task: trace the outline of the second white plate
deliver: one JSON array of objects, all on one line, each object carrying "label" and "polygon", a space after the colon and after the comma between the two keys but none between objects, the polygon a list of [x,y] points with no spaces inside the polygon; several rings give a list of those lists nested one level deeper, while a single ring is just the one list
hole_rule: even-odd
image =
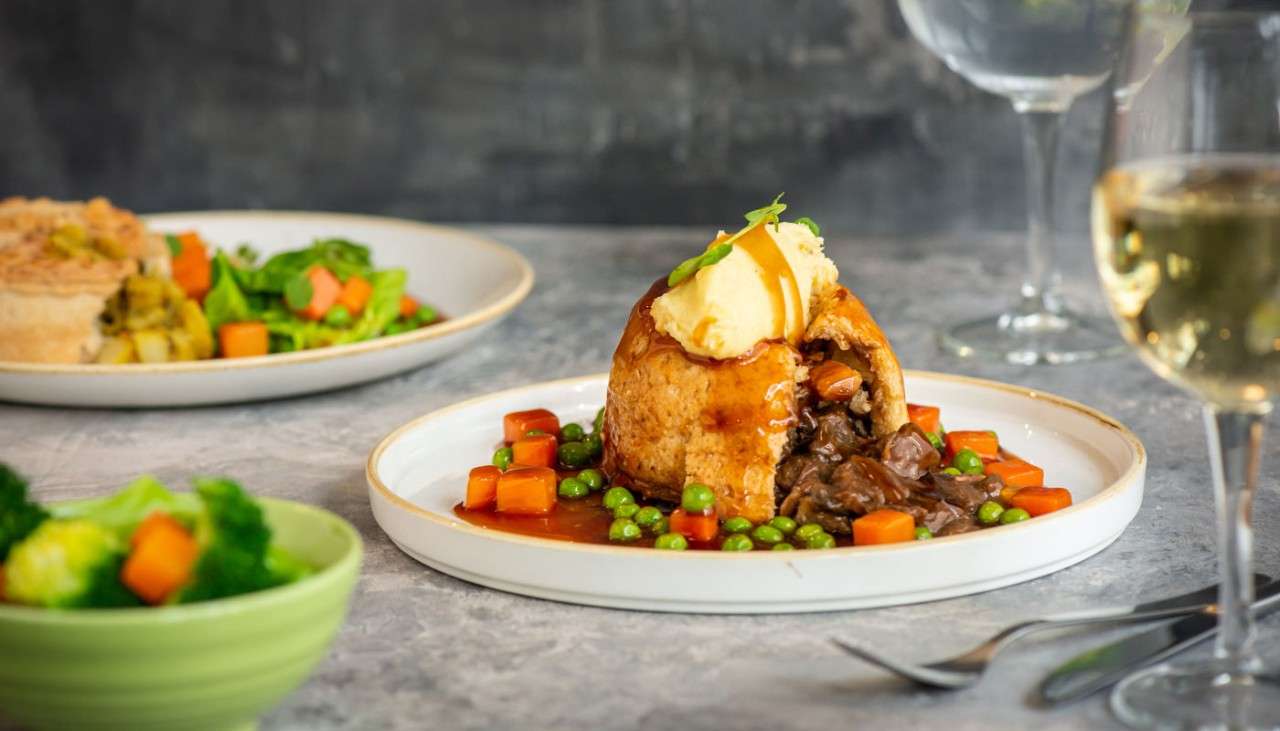
[{"label": "second white plate", "polygon": [[1114,541],[1137,514],[1142,496],[1147,457],[1139,440],[1122,424],[1088,407],[1045,393],[988,381],[924,372],[908,372],[907,389],[910,401],[941,406],[944,423],[951,429],[996,429],[1005,448],[1044,468],[1049,484],[1070,487],[1076,503],[1070,508],[1017,524],[924,542],[815,551],[728,553],[709,551],[674,552],[575,543],[516,535],[475,526],[456,518],[451,510],[463,494],[468,469],[486,462],[500,437],[504,413],[543,406],[570,420],[588,423],[605,398],[606,377],[602,375],[540,384],[481,397],[424,416],[392,432],[372,451],[367,466],[370,502],[378,524],[403,551],[426,565],[470,582],[519,594],[604,607],[704,613],[778,613],[863,608],[936,600],[1007,586],[1054,572],[1090,557]]},{"label": "second white plate", "polygon": [[533,270],[522,256],[501,244],[465,231],[406,220],[349,214],[261,211],[223,211],[152,215],[143,217],[152,229],[166,233],[194,230],[217,247],[230,248],[249,242],[265,256],[306,246],[319,237],[341,237],[369,246],[377,268],[404,267],[408,273],[408,292],[446,314],[445,322],[397,335],[340,346],[248,358],[155,364],[104,365],[94,364],[65,365],[0,362],[0,400],[53,405],[104,407],[161,407],[248,401],[283,397],[336,388],[381,378],[430,363],[462,349],[502,320],[524,299],[533,285]]}]

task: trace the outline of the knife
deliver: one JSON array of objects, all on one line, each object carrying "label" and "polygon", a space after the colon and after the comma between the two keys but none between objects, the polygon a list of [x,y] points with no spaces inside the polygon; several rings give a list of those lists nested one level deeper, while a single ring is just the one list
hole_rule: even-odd
[{"label": "knife", "polygon": [[[1166,659],[1212,636],[1217,630],[1217,615],[1210,611],[1203,611],[1116,642],[1094,648],[1073,658],[1050,673],[1041,684],[1038,695],[1045,704],[1052,705],[1078,700],[1118,682],[1134,670]],[[1254,607],[1255,616],[1261,617],[1280,609],[1280,579],[1258,588]]]}]

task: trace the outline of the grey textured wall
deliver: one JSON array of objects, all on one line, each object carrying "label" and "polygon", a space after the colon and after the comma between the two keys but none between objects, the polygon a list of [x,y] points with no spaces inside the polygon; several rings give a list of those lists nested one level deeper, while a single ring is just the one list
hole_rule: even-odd
[{"label": "grey textured wall", "polygon": [[[441,220],[639,223],[722,223],[784,189],[793,203],[828,227],[847,232],[898,232],[1021,227],[1023,202],[1017,122],[1006,102],[973,89],[913,42],[891,0],[207,0],[196,3],[159,0],[3,0],[0,11],[0,193],[79,198],[100,193],[142,211],[219,207],[272,207],[367,211]],[[1082,229],[1102,106],[1097,93],[1073,110],[1063,143],[1061,227]]]}]

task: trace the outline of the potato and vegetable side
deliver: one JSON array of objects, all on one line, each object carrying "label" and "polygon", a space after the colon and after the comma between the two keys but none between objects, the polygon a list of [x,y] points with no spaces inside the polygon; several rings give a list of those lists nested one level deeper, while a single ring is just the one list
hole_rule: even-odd
[{"label": "potato and vegetable side", "polygon": [[984,429],[944,430],[939,407],[906,403],[902,371],[889,342],[860,300],[838,283],[836,265],[825,255],[818,225],[810,219],[781,222],[786,205],[776,201],[746,215],[747,225],[735,233],[720,232],[702,253],[683,262],[646,292],[632,311],[613,358],[606,403],[589,429],[543,409],[512,412],[504,418],[501,443],[489,464],[472,469],[456,515],[473,524],[503,531],[579,542],[645,546],[661,549],[786,550],[888,544],[947,536],[1024,521],[1071,505],[1069,490],[1045,485],[1044,471],[1003,449],[996,433]]},{"label": "potato and vegetable side", "polygon": [[278,253],[262,261],[252,245],[240,244],[234,250],[216,249],[196,231],[162,233],[149,230],[139,218],[99,197],[85,203],[13,198],[0,201],[0,361],[43,363],[156,363],[256,356],[347,344],[405,332],[441,321],[441,314],[407,293],[408,273],[398,268],[376,269],[369,247],[341,238],[320,238],[307,247]]},{"label": "potato and vegetable side", "polygon": [[226,478],[194,478],[194,493],[175,493],[153,478],[142,476],[111,496],[41,506],[30,498],[25,480],[9,467],[0,463],[0,602],[49,608],[72,609],[111,608],[184,604],[230,597],[292,583],[313,573],[313,568],[274,544],[261,506],[236,483]]}]

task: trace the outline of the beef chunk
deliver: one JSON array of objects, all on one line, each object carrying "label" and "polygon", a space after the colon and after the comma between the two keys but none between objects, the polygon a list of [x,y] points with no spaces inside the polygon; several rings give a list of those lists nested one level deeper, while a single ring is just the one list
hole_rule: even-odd
[{"label": "beef chunk", "polygon": [[945,536],[962,534],[978,530],[980,527],[975,518],[965,515],[947,523],[939,531],[934,531],[935,535],[941,537]]},{"label": "beef chunk", "polygon": [[940,471],[930,473],[931,481],[939,494],[947,501],[971,513],[980,505],[989,498],[984,485],[985,475],[950,475]]},{"label": "beef chunk", "polygon": [[969,513],[943,500],[923,494],[913,494],[905,503],[888,507],[910,514],[915,520],[917,526],[925,526],[932,532],[936,534],[946,525],[955,520],[969,518]]},{"label": "beef chunk", "polygon": [[899,475],[908,479],[918,479],[941,463],[941,457],[937,449],[931,444],[923,431],[916,425],[907,423],[885,440],[880,456],[883,463]]},{"label": "beef chunk", "polygon": [[834,470],[831,476],[831,482],[838,490],[839,500],[849,513],[860,515],[893,503],[903,503],[912,492],[911,485],[880,463],[870,458],[854,455]]},{"label": "beef chunk", "polygon": [[779,466],[776,473],[776,483],[785,488],[790,488],[809,477],[815,477],[824,481],[829,479],[835,464],[816,454],[799,454],[786,458]]},{"label": "beef chunk", "polygon": [[856,434],[852,418],[841,409],[833,408],[820,413],[816,418],[817,426],[809,451],[831,461],[837,461],[854,453],[862,440]]}]

